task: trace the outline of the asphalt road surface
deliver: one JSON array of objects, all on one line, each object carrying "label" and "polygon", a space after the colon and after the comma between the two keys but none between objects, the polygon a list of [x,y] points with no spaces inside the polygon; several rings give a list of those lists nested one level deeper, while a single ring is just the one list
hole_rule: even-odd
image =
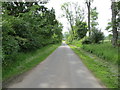
[{"label": "asphalt road surface", "polygon": [[48,58],[31,70],[25,75],[24,76],[22,80],[18,82],[16,82],[10,85],[9,88],[103,88],[103,87],[99,82],[86,67],[75,53],[71,50],[69,46],[64,43],[49,56],[48,57]]}]

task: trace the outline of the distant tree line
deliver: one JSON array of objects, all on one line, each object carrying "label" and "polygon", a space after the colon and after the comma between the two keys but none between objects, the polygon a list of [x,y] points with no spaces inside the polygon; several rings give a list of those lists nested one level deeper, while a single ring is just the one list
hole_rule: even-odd
[{"label": "distant tree line", "polygon": [[[98,24],[97,20],[98,18],[98,14],[97,9],[96,7],[92,8],[90,8],[91,2],[86,2],[89,9],[87,9],[91,11],[88,11],[88,26],[86,21],[85,23],[85,16],[83,8],[82,10],[81,7],[77,4],[79,3],[71,3],[67,2],[69,3],[64,3],[61,8],[62,8],[62,9],[64,13],[63,17],[64,15],[67,19],[70,25],[70,29],[71,28],[68,33],[66,32],[64,36],[65,36],[67,42],[71,42],[75,40],[82,40],[83,38],[83,43],[85,44],[96,43],[100,43],[100,41],[104,39],[104,34],[100,31],[102,30],[99,30],[97,26]],[[89,32],[89,36],[87,36],[87,32]],[[74,9],[71,9],[72,8]]]},{"label": "distant tree line", "polygon": [[[91,9],[91,5],[94,0],[87,0],[85,1],[87,6],[88,12],[88,22],[85,22],[84,17],[84,10],[81,10],[81,7],[76,3],[69,3],[71,2],[65,3],[61,6],[63,7],[61,7],[64,13],[64,15],[67,19],[70,25],[71,30],[70,28],[69,32],[65,32],[65,33],[64,37],[65,36],[67,41],[70,42],[74,41],[75,40],[79,40],[83,38],[84,38],[83,41],[84,45],[86,42],[86,44],[95,43],[99,43],[103,40],[104,40],[105,37],[103,33],[97,26],[98,25],[97,18],[98,20],[98,16],[99,12],[98,14],[97,9],[96,7],[92,8]],[[107,28],[106,26],[106,30],[108,30],[113,34],[110,34],[111,41],[114,48],[115,47],[120,46],[120,27],[119,29],[120,25],[120,1],[116,2],[117,1],[113,0],[111,2],[111,11],[112,13],[111,22],[109,22]],[[89,33],[88,37],[86,34],[87,34],[87,32],[89,32],[88,35]]]}]

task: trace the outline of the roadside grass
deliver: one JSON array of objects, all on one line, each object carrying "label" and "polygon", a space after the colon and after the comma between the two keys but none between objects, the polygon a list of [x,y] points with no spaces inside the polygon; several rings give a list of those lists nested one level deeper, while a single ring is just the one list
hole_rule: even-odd
[{"label": "roadside grass", "polygon": [[92,53],[105,60],[108,62],[112,62],[110,63],[115,64],[117,65],[119,61],[118,58],[118,53],[119,55],[118,51],[118,47],[114,48],[113,47],[111,43],[110,42],[106,42],[99,44],[83,44],[82,46],[81,41],[73,41],[71,44],[81,48],[88,52]]},{"label": "roadside grass", "polygon": [[72,45],[71,47],[74,51],[77,55],[78,54],[85,64],[88,68],[89,69],[94,73],[94,75],[102,81],[106,87],[111,88],[117,88],[119,85],[118,79],[119,71],[118,72],[119,68],[118,65],[120,62],[119,58],[118,60],[119,53],[118,53],[119,48],[118,47],[114,48],[113,47],[111,43],[109,42],[111,41],[104,41],[103,43],[99,44],[82,44],[81,41],[75,41],[77,40],[73,41],[70,45]]},{"label": "roadside grass", "polygon": [[56,48],[59,48],[57,47],[61,45],[59,44],[55,44],[53,45],[49,45],[35,51],[24,53],[18,53],[15,58],[16,58],[16,62],[15,62],[11,65],[7,67],[3,68],[2,69],[2,81],[5,81],[10,78],[14,76],[18,75],[31,69],[47,58]]},{"label": "roadside grass", "polygon": [[118,64],[118,48],[116,47],[117,48],[113,48],[113,46],[109,43],[111,42],[106,42],[102,44],[95,44],[83,45],[83,47],[82,48],[87,51],[94,54],[103,59],[114,64]]},{"label": "roadside grass", "polygon": [[70,46],[75,53],[80,57],[83,62],[94,75],[99,79],[100,79],[101,82],[108,88],[118,88],[118,68],[117,66],[105,61],[105,60],[98,58],[97,56],[87,52],[80,48],[75,46],[71,46],[70,44]]}]

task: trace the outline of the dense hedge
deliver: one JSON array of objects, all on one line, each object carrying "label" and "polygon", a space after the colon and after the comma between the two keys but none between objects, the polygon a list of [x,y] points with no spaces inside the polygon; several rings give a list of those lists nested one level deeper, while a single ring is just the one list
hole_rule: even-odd
[{"label": "dense hedge", "polygon": [[[61,42],[62,38],[62,32],[61,34],[62,29],[62,25],[56,20],[55,13],[54,9],[49,10],[45,7],[44,6],[34,5],[34,4],[28,7],[29,9],[29,11],[21,13],[19,9],[23,8],[26,8],[24,7],[19,8],[18,7],[18,11],[14,5],[15,4],[7,3],[3,3],[3,7],[2,22],[2,29],[3,35],[2,33],[3,39],[2,38],[3,59],[3,68],[10,64],[11,63],[15,62],[15,56],[20,52],[27,52],[41,48],[47,45]],[[8,14],[13,11],[12,9],[12,11],[7,8],[10,8],[8,7],[16,9],[16,11],[14,14]],[[12,6],[14,7],[9,7],[11,6]]]}]

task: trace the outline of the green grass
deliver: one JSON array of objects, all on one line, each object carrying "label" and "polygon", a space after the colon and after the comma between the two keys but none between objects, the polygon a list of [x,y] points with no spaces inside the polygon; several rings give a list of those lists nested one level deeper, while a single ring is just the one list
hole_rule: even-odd
[{"label": "green grass", "polygon": [[99,79],[100,79],[101,82],[108,88],[118,88],[118,74],[117,69],[118,71],[117,66],[115,66],[109,63],[104,60],[99,58],[95,55],[89,54],[91,53],[86,52],[82,49],[74,46],[70,46],[75,53],[80,57],[83,62],[88,68],[91,72],[92,71],[95,76]]},{"label": "green grass", "polygon": [[102,81],[106,87],[111,88],[117,88],[119,84],[118,83],[118,74],[119,76],[118,68],[118,64],[120,61],[118,59],[119,54],[118,51],[118,47],[114,48],[110,42],[108,41],[103,42],[105,43],[97,44],[82,44],[81,41],[74,41],[70,44],[72,45],[71,47],[78,56],[80,56],[80,57],[85,65],[94,73],[94,75]]},{"label": "green grass", "polygon": [[86,44],[82,45],[81,42],[81,41],[74,41],[73,40],[72,45],[74,45],[83,49],[88,52],[92,53],[105,60],[112,63],[117,65],[119,61],[118,60],[118,47],[114,48],[113,47],[111,43],[110,42],[106,42],[99,44]]},{"label": "green grass", "polygon": [[94,54],[103,59],[114,64],[118,64],[118,48],[112,48],[114,47],[110,44],[112,43],[107,42],[106,43],[100,44],[95,44],[83,45],[83,47],[82,48],[87,51]]},{"label": "green grass", "polygon": [[5,81],[10,78],[14,76],[18,75],[31,69],[44,60],[46,59],[44,58],[46,58],[59,46],[61,45],[59,44],[55,44],[57,45],[49,45],[42,48],[38,50],[27,53],[18,53],[16,57],[17,61],[16,59],[17,62],[15,62],[11,65],[5,68],[3,68],[2,73],[2,80]]}]

